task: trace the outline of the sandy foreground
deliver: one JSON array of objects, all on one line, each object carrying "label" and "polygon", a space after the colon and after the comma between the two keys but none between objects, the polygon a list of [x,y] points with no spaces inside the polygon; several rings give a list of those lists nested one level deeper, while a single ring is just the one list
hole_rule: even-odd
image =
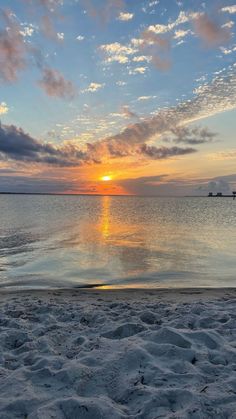
[{"label": "sandy foreground", "polygon": [[63,419],[174,418],[236,418],[236,289],[189,289],[185,290],[127,290],[115,291],[83,290],[2,292],[0,298],[0,419],[46,419],[52,418]]}]

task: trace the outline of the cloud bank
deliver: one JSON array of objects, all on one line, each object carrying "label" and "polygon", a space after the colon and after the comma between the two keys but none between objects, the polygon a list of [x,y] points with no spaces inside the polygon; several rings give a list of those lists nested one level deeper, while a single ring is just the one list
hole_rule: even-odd
[{"label": "cloud bank", "polygon": [[[119,158],[133,156],[158,160],[192,153],[197,150],[192,146],[213,142],[215,135],[206,129],[197,127],[190,129],[185,125],[227,110],[236,109],[236,66],[230,66],[228,70],[215,77],[211,83],[200,86],[193,98],[174,107],[160,111],[155,116],[127,126],[124,130],[117,134],[85,145],[82,149],[75,144],[67,143],[65,145],[56,147],[46,143],[43,144],[32,138],[22,130],[12,126],[1,126],[0,135],[0,151],[2,159],[6,159],[27,161],[68,166],[76,166],[85,163],[100,163],[108,158]],[[56,82],[51,84],[48,88],[52,89],[52,95],[55,88],[60,90]],[[169,147],[160,143],[162,141],[176,144]],[[149,143],[153,140],[158,141],[158,145]],[[185,147],[178,147],[181,142]],[[65,95],[63,89],[61,94]]]}]

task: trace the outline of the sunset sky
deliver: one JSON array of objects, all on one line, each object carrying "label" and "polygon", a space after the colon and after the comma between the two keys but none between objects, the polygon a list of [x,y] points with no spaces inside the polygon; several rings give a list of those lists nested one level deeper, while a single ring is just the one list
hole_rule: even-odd
[{"label": "sunset sky", "polygon": [[236,147],[235,143],[236,121],[236,38],[236,5],[233,1],[160,0],[1,0],[0,29],[0,191],[23,192],[165,195],[204,195],[211,191],[229,192],[236,187]]}]

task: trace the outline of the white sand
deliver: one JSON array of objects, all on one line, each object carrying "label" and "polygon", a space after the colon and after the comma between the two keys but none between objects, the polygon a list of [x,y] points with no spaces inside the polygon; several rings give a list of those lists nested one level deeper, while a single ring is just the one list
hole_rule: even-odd
[{"label": "white sand", "polygon": [[53,418],[64,419],[173,418],[236,418],[236,290],[223,290],[135,291],[37,291],[14,293],[2,293],[0,299],[0,418],[45,419]]}]

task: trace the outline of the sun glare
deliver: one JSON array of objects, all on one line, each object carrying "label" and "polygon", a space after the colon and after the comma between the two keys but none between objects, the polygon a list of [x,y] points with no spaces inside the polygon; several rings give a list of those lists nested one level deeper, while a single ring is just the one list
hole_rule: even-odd
[{"label": "sun glare", "polygon": [[107,176],[102,176],[101,179],[103,181],[108,181],[112,180],[111,176],[105,175]]}]

